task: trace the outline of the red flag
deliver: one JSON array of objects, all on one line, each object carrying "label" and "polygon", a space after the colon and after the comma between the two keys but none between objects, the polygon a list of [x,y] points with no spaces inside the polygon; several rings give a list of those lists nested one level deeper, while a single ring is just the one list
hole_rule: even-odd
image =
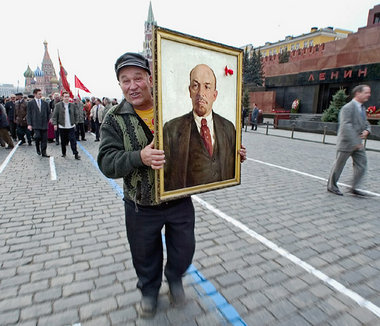
[{"label": "red flag", "polygon": [[70,97],[73,98],[73,95],[70,89],[70,87],[66,77],[65,72],[60,59],[59,55],[58,55],[60,67],[60,74],[62,82],[62,85],[67,92],[69,92]]},{"label": "red flag", "polygon": [[86,92],[89,93],[91,93],[84,85],[77,77],[75,74],[75,88],[77,88],[81,89]]},{"label": "red flag", "polygon": [[80,101],[82,100],[79,93],[79,89],[78,91],[78,97]]}]

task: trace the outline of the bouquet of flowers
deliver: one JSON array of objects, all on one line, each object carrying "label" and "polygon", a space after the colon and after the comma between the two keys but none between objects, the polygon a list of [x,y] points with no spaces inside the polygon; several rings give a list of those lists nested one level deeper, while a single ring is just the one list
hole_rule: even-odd
[{"label": "bouquet of flowers", "polygon": [[300,106],[300,101],[299,99],[295,99],[292,104],[291,108],[291,112],[293,113],[297,113]]},{"label": "bouquet of flowers", "polygon": [[376,106],[371,106],[367,108],[367,113],[370,114],[375,114],[380,113],[380,108],[376,110]]}]

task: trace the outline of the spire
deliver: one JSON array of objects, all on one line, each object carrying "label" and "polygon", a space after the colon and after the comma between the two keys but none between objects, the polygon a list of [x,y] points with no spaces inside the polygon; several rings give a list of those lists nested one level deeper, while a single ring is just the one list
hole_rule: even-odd
[{"label": "spire", "polygon": [[148,14],[147,23],[150,24],[154,24],[157,22],[155,22],[153,13],[152,6],[151,2],[150,2]]},{"label": "spire", "polygon": [[43,69],[44,67],[44,65],[49,64],[47,65],[52,65],[52,61],[49,54],[47,45],[48,45],[47,41],[46,40],[43,42],[44,46],[44,50],[45,50],[43,59],[42,64]]}]

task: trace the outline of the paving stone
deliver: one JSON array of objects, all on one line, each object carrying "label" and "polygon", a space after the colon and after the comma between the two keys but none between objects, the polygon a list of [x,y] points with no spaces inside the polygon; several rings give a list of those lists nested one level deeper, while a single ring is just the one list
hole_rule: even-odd
[{"label": "paving stone", "polygon": [[115,311],[110,313],[110,317],[112,324],[125,324],[126,322],[130,322],[136,320],[137,318],[137,312],[135,308],[133,307],[129,307],[124,309]]},{"label": "paving stone", "polygon": [[115,310],[117,307],[117,303],[115,299],[116,298],[111,297],[106,299],[101,300],[81,306],[79,309],[81,319],[86,319],[106,313]]}]

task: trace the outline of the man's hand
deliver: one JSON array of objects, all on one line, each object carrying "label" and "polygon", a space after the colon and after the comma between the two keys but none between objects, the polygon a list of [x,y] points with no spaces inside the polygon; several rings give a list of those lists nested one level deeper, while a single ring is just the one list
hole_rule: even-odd
[{"label": "man's hand", "polygon": [[150,166],[153,169],[162,169],[165,162],[165,158],[164,151],[155,149],[154,148],[153,140],[148,146],[141,150],[140,155],[142,161],[146,166]]},{"label": "man's hand", "polygon": [[54,130],[57,131],[58,130],[58,126],[56,125],[54,125]]},{"label": "man's hand", "polygon": [[245,146],[241,145],[241,149],[239,150],[240,158],[241,162],[244,162],[246,159],[247,152]]},{"label": "man's hand", "polygon": [[369,131],[368,130],[364,130],[361,134],[360,136],[362,139],[366,139],[368,137],[369,133]]},{"label": "man's hand", "polygon": [[28,130],[31,131],[32,131],[32,126],[30,125],[28,125]]}]

